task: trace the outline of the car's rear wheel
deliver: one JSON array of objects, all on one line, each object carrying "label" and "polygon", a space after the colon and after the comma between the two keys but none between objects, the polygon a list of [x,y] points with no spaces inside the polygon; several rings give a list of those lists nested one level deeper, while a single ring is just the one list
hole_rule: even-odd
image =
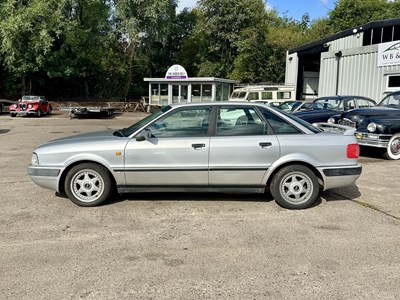
[{"label": "car's rear wheel", "polygon": [[88,207],[99,205],[108,199],[112,191],[112,182],[108,170],[101,166],[93,163],[82,163],[72,168],[67,174],[65,182],[65,191],[69,199],[77,205]]},{"label": "car's rear wheel", "polygon": [[388,145],[386,149],[386,153],[383,155],[388,159],[392,160],[396,160],[400,159],[400,133],[396,133],[398,134],[393,135],[391,139],[389,141]]},{"label": "car's rear wheel", "polygon": [[302,165],[291,165],[284,167],[277,172],[273,178],[271,184],[271,194],[280,206],[291,209],[303,209],[309,207],[316,199],[319,193],[319,186],[318,179],[312,170]]}]

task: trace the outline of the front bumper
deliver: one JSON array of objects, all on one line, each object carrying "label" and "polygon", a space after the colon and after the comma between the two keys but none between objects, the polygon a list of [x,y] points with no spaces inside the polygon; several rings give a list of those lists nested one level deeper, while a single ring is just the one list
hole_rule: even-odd
[{"label": "front bumper", "polygon": [[40,186],[59,192],[59,183],[62,171],[60,168],[44,167],[29,165],[27,168],[27,172],[33,182]]},{"label": "front bumper", "polygon": [[21,111],[11,110],[9,113],[13,115],[20,116],[36,116],[38,115],[38,111],[37,110]]},{"label": "front bumper", "polygon": [[323,177],[324,185],[324,190],[351,185],[360,177],[362,170],[362,166],[359,164],[353,166],[331,167],[323,167],[318,169]]},{"label": "front bumper", "polygon": [[386,148],[388,145],[389,141],[392,136],[391,134],[376,134],[372,133],[358,132],[356,130],[355,135],[357,140],[359,144],[360,145],[365,146],[369,146],[382,148]]}]

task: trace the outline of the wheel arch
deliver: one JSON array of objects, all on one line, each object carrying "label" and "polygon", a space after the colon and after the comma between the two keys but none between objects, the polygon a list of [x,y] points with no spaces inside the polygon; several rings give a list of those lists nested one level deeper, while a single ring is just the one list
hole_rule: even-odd
[{"label": "wheel arch", "polygon": [[86,159],[88,160],[84,160],[76,161],[67,166],[63,171],[60,177],[60,179],[58,185],[59,192],[63,194],[65,193],[65,188],[64,188],[66,177],[70,170],[74,167],[80,164],[87,163],[92,163],[103,167],[109,174],[110,178],[112,182],[113,188],[116,188],[116,180],[113,174],[108,167],[98,161],[92,160]]},{"label": "wheel arch", "polygon": [[296,160],[292,161],[288,161],[281,164],[274,168],[273,170],[268,176],[266,184],[266,188],[270,188],[271,182],[274,177],[278,171],[287,166],[292,165],[302,165],[308,168],[315,174],[318,179],[318,180],[320,187],[324,187],[324,179],[322,175],[315,166],[314,166],[310,163],[304,161]]}]

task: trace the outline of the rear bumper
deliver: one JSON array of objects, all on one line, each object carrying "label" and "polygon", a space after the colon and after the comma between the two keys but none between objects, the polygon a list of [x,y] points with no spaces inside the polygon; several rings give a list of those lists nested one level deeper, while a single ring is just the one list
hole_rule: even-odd
[{"label": "rear bumper", "polygon": [[320,173],[323,177],[324,183],[324,190],[340,187],[347,186],[353,184],[360,176],[362,171],[362,167],[359,163],[355,166],[335,167],[323,168],[319,168]]}]

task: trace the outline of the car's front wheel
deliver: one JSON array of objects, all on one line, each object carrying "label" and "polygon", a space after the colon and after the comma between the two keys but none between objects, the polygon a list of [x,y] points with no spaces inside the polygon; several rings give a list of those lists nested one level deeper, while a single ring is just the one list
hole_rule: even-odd
[{"label": "car's front wheel", "polygon": [[285,167],[284,167],[277,172],[273,178],[271,184],[271,194],[280,206],[291,209],[303,209],[309,207],[316,199],[319,193],[319,186],[318,179],[312,170],[305,166],[301,165],[290,165]]},{"label": "car's front wheel", "polygon": [[386,152],[384,156],[388,159],[392,160],[396,160],[400,159],[400,133],[396,133],[398,134],[393,135],[391,139],[389,141],[388,145],[386,149]]},{"label": "car's front wheel", "polygon": [[37,111],[37,117],[41,117],[42,112],[41,111],[39,108]]},{"label": "car's front wheel", "polygon": [[65,182],[65,191],[69,199],[77,205],[88,207],[99,205],[108,199],[112,191],[112,182],[108,170],[101,166],[93,163],[83,163],[73,167],[67,174]]}]

